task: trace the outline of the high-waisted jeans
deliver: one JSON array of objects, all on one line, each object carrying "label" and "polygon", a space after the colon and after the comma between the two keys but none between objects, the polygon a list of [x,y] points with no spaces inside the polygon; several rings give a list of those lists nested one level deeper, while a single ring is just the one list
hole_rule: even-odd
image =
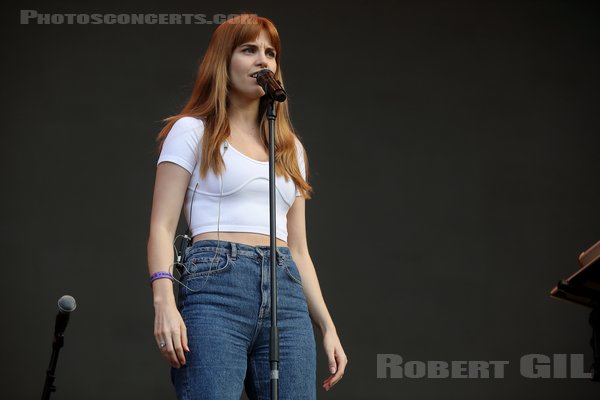
[{"label": "high-waisted jeans", "polygon": [[[220,240],[199,240],[187,249],[185,267],[181,269],[180,284],[177,305],[187,328],[188,341],[190,352],[186,354],[186,365],[171,369],[171,377],[179,400],[203,399],[208,400],[239,400],[244,387],[249,399],[270,399],[271,383],[270,377],[271,369],[269,357],[271,297],[270,246],[256,246]],[[278,291],[277,322],[280,340],[278,393],[281,400],[316,400],[316,350],[314,334],[299,271],[287,247],[277,247],[277,275]]]}]

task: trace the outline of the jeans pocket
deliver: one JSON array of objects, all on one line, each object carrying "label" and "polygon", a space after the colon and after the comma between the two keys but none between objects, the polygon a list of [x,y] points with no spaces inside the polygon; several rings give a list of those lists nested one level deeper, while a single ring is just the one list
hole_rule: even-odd
[{"label": "jeans pocket", "polygon": [[301,286],[302,286],[302,282],[300,273],[294,260],[290,257],[285,259],[284,268],[287,276],[294,282]]},{"label": "jeans pocket", "polygon": [[217,274],[225,272],[231,269],[232,261],[229,253],[224,253],[226,254],[211,252],[197,252],[189,255],[188,259],[184,264],[182,278],[187,279],[192,279],[209,275]]}]

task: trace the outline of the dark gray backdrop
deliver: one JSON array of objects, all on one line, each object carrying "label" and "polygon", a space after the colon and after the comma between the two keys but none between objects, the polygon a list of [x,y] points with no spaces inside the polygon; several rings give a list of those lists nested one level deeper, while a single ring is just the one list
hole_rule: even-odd
[{"label": "dark gray backdrop", "polygon": [[[308,150],[314,198],[307,203],[308,241],[324,295],[350,361],[344,380],[327,393],[318,388],[322,399],[461,399],[521,397],[531,399],[596,398],[600,385],[584,379],[527,379],[519,375],[519,357],[528,354],[584,354],[586,369],[592,363],[587,308],[550,299],[548,293],[558,280],[576,271],[578,253],[600,239],[599,141],[599,8],[590,1],[427,1],[373,2],[194,2],[144,3],[12,2],[2,15],[4,142],[1,159],[3,191],[2,224],[4,322],[1,331],[1,398],[38,398],[48,363],[57,298],[68,293],[77,299],[57,371],[57,399],[174,399],[166,363],[156,348],[152,333],[153,311],[145,257],[155,165],[154,142],[162,118],[177,113],[189,95],[196,70],[215,25],[20,25],[19,9],[31,9],[47,13],[235,13],[247,9],[274,20],[283,40],[283,65],[293,121]],[[376,379],[377,353],[395,353],[408,360],[509,360],[504,379]],[[319,333],[318,383],[327,376]]]}]

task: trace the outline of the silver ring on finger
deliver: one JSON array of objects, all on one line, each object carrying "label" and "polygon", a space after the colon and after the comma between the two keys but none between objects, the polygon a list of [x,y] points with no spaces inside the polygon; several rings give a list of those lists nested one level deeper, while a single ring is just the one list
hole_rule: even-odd
[{"label": "silver ring on finger", "polygon": [[166,347],[166,343],[164,342],[160,342],[159,345],[160,349],[162,349]]}]

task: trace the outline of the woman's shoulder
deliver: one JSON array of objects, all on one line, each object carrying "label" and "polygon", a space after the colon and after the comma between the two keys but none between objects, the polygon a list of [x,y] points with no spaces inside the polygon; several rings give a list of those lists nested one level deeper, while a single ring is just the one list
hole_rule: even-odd
[{"label": "woman's shoulder", "polygon": [[189,116],[185,116],[176,120],[173,124],[166,137],[165,142],[178,143],[188,143],[188,145],[195,146],[200,140],[204,132],[204,123],[201,119]]},{"label": "woman's shoulder", "polygon": [[192,117],[186,116],[180,118],[174,122],[162,145],[161,151],[157,165],[164,161],[169,161],[177,164],[185,168],[188,172],[192,173],[198,157],[198,146],[204,130],[204,125],[202,120]]},{"label": "woman's shoulder", "polygon": [[201,134],[204,129],[204,121],[199,118],[189,116],[185,116],[178,119],[173,125],[170,132],[177,132],[181,133],[188,132],[194,132],[197,134]]}]

